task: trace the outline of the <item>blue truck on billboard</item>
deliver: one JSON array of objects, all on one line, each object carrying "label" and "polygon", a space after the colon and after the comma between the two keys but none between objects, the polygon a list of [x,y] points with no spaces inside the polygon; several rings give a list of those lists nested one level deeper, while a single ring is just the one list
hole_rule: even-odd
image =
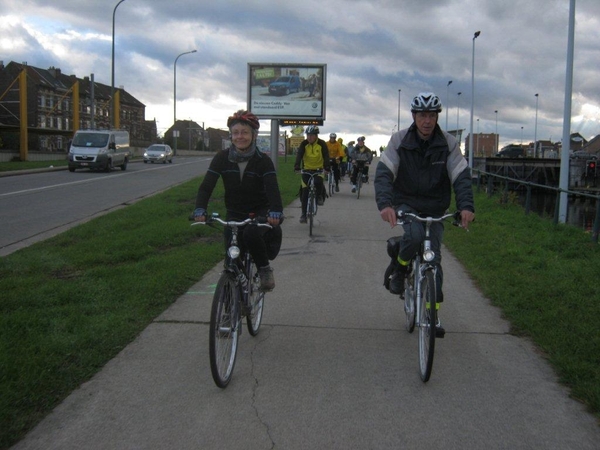
[{"label": "blue truck on billboard", "polygon": [[295,75],[291,75],[289,76],[283,76],[279,77],[270,83],[268,88],[269,94],[279,96],[288,95],[292,93],[296,93],[300,92],[302,86],[300,80],[299,76]]}]

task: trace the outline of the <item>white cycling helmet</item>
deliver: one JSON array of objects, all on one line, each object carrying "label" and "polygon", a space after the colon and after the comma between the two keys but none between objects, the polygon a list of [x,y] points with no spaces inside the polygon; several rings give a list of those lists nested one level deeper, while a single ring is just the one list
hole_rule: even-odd
[{"label": "white cycling helmet", "polygon": [[318,126],[311,125],[307,127],[305,131],[305,134],[310,135],[317,135],[321,132],[320,131]]},{"label": "white cycling helmet", "polygon": [[423,92],[425,93],[420,93],[412,100],[411,105],[411,112],[432,111],[438,112],[438,113],[442,111],[442,104],[438,96],[433,93],[429,92]]}]

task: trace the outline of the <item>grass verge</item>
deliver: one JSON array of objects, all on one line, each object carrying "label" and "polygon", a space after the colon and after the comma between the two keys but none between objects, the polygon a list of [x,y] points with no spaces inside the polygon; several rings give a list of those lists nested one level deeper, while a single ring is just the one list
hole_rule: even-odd
[{"label": "grass verge", "polygon": [[0,162],[0,172],[8,172],[22,170],[35,169],[48,168],[49,166],[60,167],[68,165],[68,161],[65,159],[63,160],[41,161],[18,161]]},{"label": "grass verge", "polygon": [[462,263],[485,296],[501,309],[511,324],[513,334],[530,337],[553,366],[561,381],[571,389],[571,395],[586,404],[591,412],[600,418],[600,336],[597,319],[600,315],[600,246],[591,240],[591,235],[573,226],[553,224],[551,219],[532,214],[525,215],[520,205],[500,203],[499,197],[489,197],[480,193],[476,197],[476,221],[467,233],[454,227],[446,227],[444,243]]}]

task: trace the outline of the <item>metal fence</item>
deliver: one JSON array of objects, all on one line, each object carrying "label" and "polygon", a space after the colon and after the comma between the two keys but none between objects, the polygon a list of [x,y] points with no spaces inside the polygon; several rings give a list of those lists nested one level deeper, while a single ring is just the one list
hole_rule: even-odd
[{"label": "metal fence", "polygon": [[486,188],[489,197],[494,194],[494,180],[499,179],[502,186],[503,195],[507,196],[510,190],[510,185],[518,184],[524,187],[526,191],[525,206],[525,214],[529,214],[531,210],[531,193],[533,188],[538,189],[552,191],[556,193],[556,202],[553,220],[554,224],[558,224],[559,220],[559,210],[560,194],[564,193],[592,199],[596,200],[596,214],[593,225],[592,234],[592,241],[598,244],[600,229],[600,195],[587,193],[579,191],[565,190],[558,187],[547,186],[495,174],[487,172],[483,170],[473,168],[472,171],[478,174],[476,183],[478,192],[482,190],[482,178],[486,178]]}]

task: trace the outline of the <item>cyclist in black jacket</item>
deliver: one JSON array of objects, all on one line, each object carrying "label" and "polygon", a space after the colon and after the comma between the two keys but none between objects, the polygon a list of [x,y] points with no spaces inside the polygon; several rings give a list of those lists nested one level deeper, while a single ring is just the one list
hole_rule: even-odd
[{"label": "cyclist in black jacket", "polygon": [[[226,220],[244,220],[252,213],[259,217],[267,217],[268,223],[272,225],[273,229],[248,225],[243,230],[243,243],[257,265],[263,291],[271,291],[275,285],[273,272],[268,261],[275,259],[281,245],[282,235],[280,224],[283,219],[283,207],[275,169],[272,160],[255,146],[260,124],[257,117],[250,112],[240,110],[229,117],[227,124],[231,134],[232,145],[229,149],[218,152],[211,162],[208,170],[198,190],[194,214],[194,220],[202,222],[206,220],[208,202],[219,178],[222,177],[225,190],[225,204],[227,212]],[[226,244],[228,240],[227,234],[225,240]],[[226,228],[225,233],[231,232]]]},{"label": "cyclist in black jacket", "polygon": [[[400,209],[417,214],[438,217],[444,214],[450,205],[452,188],[455,192],[457,209],[461,212],[461,224],[466,230],[475,217],[471,175],[467,162],[460,152],[455,137],[441,130],[437,122],[442,106],[440,99],[434,93],[419,93],[410,104],[414,123],[409,128],[401,130],[393,134],[376,168],[375,183],[376,202],[382,219],[394,227],[397,223],[396,211]],[[403,225],[404,233],[400,239],[391,238],[388,242],[388,251],[392,259],[386,274],[385,284],[393,294],[402,294],[404,290],[404,279],[410,260],[419,249],[424,237],[424,224],[415,221]],[[436,256],[434,263],[438,264],[438,285],[440,294],[443,279],[441,267],[441,246],[443,235],[443,222],[438,222],[431,225],[432,248]],[[440,302],[444,298],[440,295]]]}]

